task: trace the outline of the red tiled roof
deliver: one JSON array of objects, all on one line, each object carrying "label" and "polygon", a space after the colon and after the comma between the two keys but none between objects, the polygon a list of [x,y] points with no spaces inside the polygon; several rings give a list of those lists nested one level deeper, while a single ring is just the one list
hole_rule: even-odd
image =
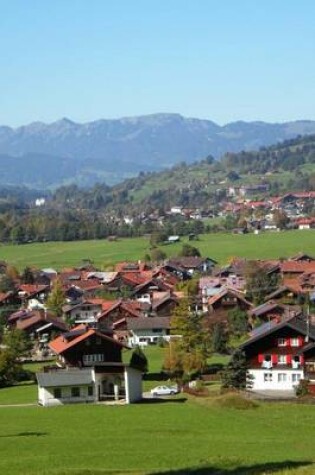
[{"label": "red tiled roof", "polygon": [[299,261],[292,260],[288,260],[281,263],[280,266],[282,273],[299,273],[301,274],[306,272],[310,273],[315,272],[315,262]]},{"label": "red tiled roof", "polygon": [[84,291],[86,291],[94,289],[98,289],[102,288],[102,283],[101,285],[98,279],[90,279],[85,281],[82,280],[78,281],[74,281],[72,285]]},{"label": "red tiled roof", "polygon": [[61,335],[51,342],[49,343],[49,347],[57,354],[62,354],[70,348],[74,347],[80,342],[85,340],[93,335],[96,335],[117,345],[121,347],[126,347],[116,340],[96,330],[87,328],[85,325],[79,325],[71,330],[73,331],[84,330],[84,333],[78,335],[71,339],[66,339],[65,335]]},{"label": "red tiled roof", "polygon": [[31,311],[29,316],[25,316],[20,319],[16,321],[16,328],[22,330],[26,330],[35,324],[40,322],[45,323],[51,323],[53,324],[62,330],[67,330],[67,325],[62,320],[49,314],[45,314],[44,312],[38,311]]},{"label": "red tiled roof", "polygon": [[20,284],[18,288],[19,291],[22,291],[29,295],[30,295],[41,292],[45,290],[49,289],[49,285],[45,285],[29,284]]}]

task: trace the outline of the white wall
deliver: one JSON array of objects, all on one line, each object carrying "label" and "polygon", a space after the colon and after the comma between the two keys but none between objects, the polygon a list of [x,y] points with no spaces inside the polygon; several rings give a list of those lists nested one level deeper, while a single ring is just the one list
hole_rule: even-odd
[{"label": "white wall", "polygon": [[[270,370],[266,369],[250,369],[249,372],[254,378],[252,388],[253,391],[266,390],[285,390],[292,391],[299,381],[293,381],[292,375],[299,375],[302,380],[303,378],[303,370],[299,369],[298,370],[286,369],[274,369]],[[272,374],[272,381],[265,381],[264,373]],[[285,381],[279,381],[279,374],[285,374]]]},{"label": "white wall", "polygon": [[[92,396],[88,396],[88,386],[79,386],[80,390],[80,397],[72,397],[71,394],[71,387],[60,387],[62,395],[61,399],[54,398],[54,388],[50,388],[38,387],[38,403],[44,406],[49,406],[66,404],[71,403],[94,402],[95,398],[95,394]],[[94,390],[95,393],[95,388],[93,384]]]},{"label": "white wall", "polygon": [[125,367],[125,379],[126,399],[126,403],[128,404],[142,400],[142,374],[140,371],[130,367]]}]

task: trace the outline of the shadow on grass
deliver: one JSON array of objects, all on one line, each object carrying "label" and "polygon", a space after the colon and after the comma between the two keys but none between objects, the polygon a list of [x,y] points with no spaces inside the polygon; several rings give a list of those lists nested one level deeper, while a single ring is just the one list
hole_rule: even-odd
[{"label": "shadow on grass", "polygon": [[18,437],[36,437],[45,436],[49,434],[46,432],[35,432],[27,431],[25,432],[20,432],[15,434],[1,435],[0,436],[1,438]]},{"label": "shadow on grass", "polygon": [[313,463],[310,461],[291,461],[287,461],[279,462],[273,462],[261,464],[239,467],[232,469],[221,469],[217,467],[213,466],[202,467],[198,468],[189,468],[177,470],[173,470],[160,472],[151,472],[151,475],[260,475],[275,474],[280,471],[287,470],[296,469],[300,467],[312,465]]},{"label": "shadow on grass", "polygon": [[154,397],[147,397],[149,398],[144,398],[136,404],[154,404],[173,403],[185,403],[187,400],[187,398],[185,397],[172,398]]}]

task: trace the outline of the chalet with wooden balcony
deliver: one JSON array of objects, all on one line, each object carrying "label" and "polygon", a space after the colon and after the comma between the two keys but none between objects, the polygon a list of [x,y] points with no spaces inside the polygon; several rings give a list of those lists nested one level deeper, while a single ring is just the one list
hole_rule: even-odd
[{"label": "chalet with wooden balcony", "polygon": [[209,298],[207,302],[208,313],[208,317],[211,322],[228,322],[228,315],[231,310],[238,309],[244,311],[249,311],[254,305],[246,299],[243,293],[227,288],[223,287],[219,292]]},{"label": "chalet with wooden balcony", "polygon": [[126,403],[134,402],[142,398],[142,375],[140,371],[123,363],[122,358],[122,350],[127,347],[112,337],[112,334],[107,334],[84,325],[79,325],[50,342],[49,347],[57,355],[59,367],[51,368],[47,372],[37,373],[39,404],[46,406],[79,402],[122,401]]},{"label": "chalet with wooden balcony", "polygon": [[306,351],[310,344],[315,343],[315,327],[306,321],[306,317],[302,315],[283,320],[279,324],[275,321],[264,324],[254,330],[251,339],[244,343],[241,347],[245,353],[248,363],[250,375],[253,377],[252,391],[276,390],[292,392],[301,379],[305,379],[306,369]]}]

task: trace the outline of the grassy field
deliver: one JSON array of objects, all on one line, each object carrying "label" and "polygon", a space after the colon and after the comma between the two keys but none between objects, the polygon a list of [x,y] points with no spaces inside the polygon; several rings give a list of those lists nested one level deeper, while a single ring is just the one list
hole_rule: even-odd
[{"label": "grassy field", "polygon": [[[132,406],[72,405],[52,408],[30,407],[3,407],[3,405],[36,403],[37,385],[23,385],[0,390],[0,473],[14,475],[108,475],[112,474],[137,475],[151,474],[166,475],[313,475],[315,471],[315,455],[313,444],[315,433],[315,415],[314,406],[284,403],[260,403],[256,408],[236,409],[230,405],[223,407],[217,404],[217,384],[208,398],[198,399],[179,394],[175,398],[163,401],[152,400]],[[149,346],[146,350],[151,374],[159,373],[166,349]],[[211,363],[226,362],[226,358],[215,354],[211,359]],[[36,371],[40,368],[38,364],[27,364],[27,369]],[[154,381],[145,381],[145,384],[158,384]]]},{"label": "grassy field", "polygon": [[[109,242],[105,240],[38,243],[22,245],[0,245],[0,259],[5,260],[21,269],[28,265],[33,265],[40,268],[47,267],[53,267],[57,269],[64,267],[77,265],[84,259],[89,259],[102,268],[106,268],[120,261],[142,259],[149,250],[149,240],[145,238],[136,238],[132,239],[122,239],[116,242]],[[252,258],[271,258],[288,257],[301,251],[315,254],[315,246],[314,242],[315,232],[310,230],[293,231],[255,235],[209,234],[200,236],[200,240],[191,244],[199,248],[202,255],[215,258],[219,263],[224,263],[233,256]],[[181,243],[163,246],[163,249],[169,257],[178,253],[182,245],[187,239],[183,238]]]},{"label": "grassy field", "polygon": [[30,407],[20,408],[0,408],[0,474],[55,475],[148,474],[238,475],[289,474],[310,475],[315,473],[315,465],[310,466],[315,460],[314,446],[315,426],[315,414],[313,407],[284,404],[261,404],[258,408],[246,410],[224,409],[179,398],[162,403],[154,402],[130,406],[78,405],[49,408]]}]

